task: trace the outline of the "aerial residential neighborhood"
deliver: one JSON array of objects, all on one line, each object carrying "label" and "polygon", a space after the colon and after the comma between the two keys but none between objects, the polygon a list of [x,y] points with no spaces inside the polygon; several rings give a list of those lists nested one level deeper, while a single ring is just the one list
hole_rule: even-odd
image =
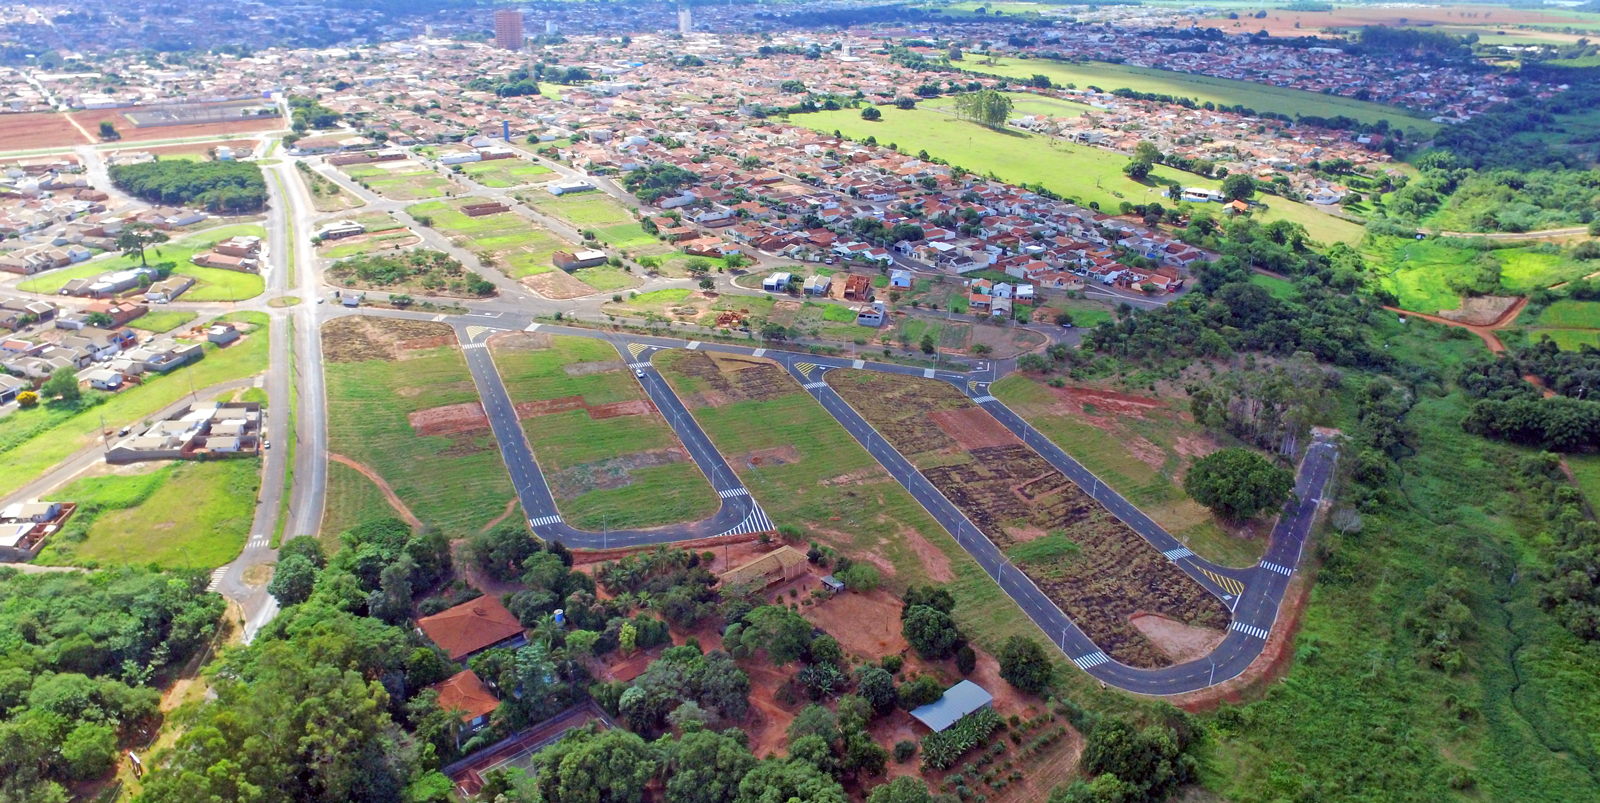
[{"label": "aerial residential neighborhood", "polygon": [[1098,803],[1600,800],[1594,710],[1600,424],[1600,188],[1593,110],[1600,105],[1600,10],[1595,4],[998,3],[362,2],[221,6],[89,1],[0,9],[0,801],[495,803]]}]

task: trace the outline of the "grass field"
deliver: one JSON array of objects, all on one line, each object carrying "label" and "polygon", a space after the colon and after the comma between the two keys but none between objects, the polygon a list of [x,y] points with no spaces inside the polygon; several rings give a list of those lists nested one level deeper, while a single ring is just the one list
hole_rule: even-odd
[{"label": "grass field", "polygon": [[553,177],[554,171],[544,166],[521,159],[498,159],[485,162],[463,164],[461,172],[478,183],[490,188],[508,188],[545,180]]},{"label": "grass field", "polygon": [[[677,350],[661,354],[653,361],[775,524],[799,526],[804,534],[857,559],[870,561],[883,572],[885,586],[900,593],[910,585],[936,583],[950,591],[957,601],[954,615],[962,631],[988,652],[994,653],[1008,636],[1020,634],[1047,641],[1025,615],[930,516],[816,401],[785,374],[774,386],[770,398],[745,400],[718,407],[708,406],[694,395],[707,389],[704,381],[681,370],[684,360],[697,360],[696,353]],[[779,460],[751,460],[764,452],[781,453]]]},{"label": "grass field", "polygon": [[487,252],[494,257],[497,268],[511,278],[518,278],[552,271],[551,254],[568,246],[565,242],[515,212],[505,212],[477,217],[467,216],[458,210],[459,203],[468,203],[470,198],[453,202],[431,202],[409,206],[406,211],[412,216],[430,218],[433,227],[445,233],[456,245],[475,252]]},{"label": "grass field", "polygon": [[522,194],[527,203],[541,212],[561,219],[579,228],[600,230],[634,222],[634,217],[624,206],[607,194],[597,191],[573,195],[555,196],[543,191],[533,191]]},{"label": "grass field", "polygon": [[[1039,115],[1059,118],[1078,117],[1092,110],[1090,106],[1065,100],[1026,93],[1007,92],[1006,96],[1012,100],[1013,115]],[[925,108],[947,110],[953,110],[955,106],[955,98],[950,96],[944,96],[924,101],[921,106]]]},{"label": "grass field", "polygon": [[1046,74],[1057,85],[1072,84],[1081,89],[1093,86],[1105,91],[1126,88],[1141,92],[1165,94],[1232,106],[1241,104],[1259,111],[1326,117],[1344,116],[1372,123],[1384,118],[1401,129],[1413,127],[1424,133],[1436,132],[1440,125],[1404,110],[1382,104],[1250,82],[1141,67],[1093,62],[1081,65],[1037,59],[996,58],[993,65],[986,64],[981,57],[973,56],[959,63],[963,69],[1005,77],[1026,79],[1035,74]]},{"label": "grass field", "polygon": [[1291,299],[1297,296],[1298,294],[1292,282],[1263,274],[1253,274],[1250,278],[1250,283],[1266,289],[1274,298],[1283,299]]},{"label": "grass field", "polygon": [[77,403],[50,402],[0,418],[0,496],[8,495],[78,450],[95,443],[100,437],[102,416],[108,429],[137,422],[189,394],[192,385],[195,390],[266,371],[268,360],[268,317],[262,312],[234,313],[228,317],[256,324],[246,337],[223,350],[207,344],[204,359],[164,375],[146,375],[144,383],[113,395],[90,390]]},{"label": "grass field", "polygon": [[332,212],[362,207],[366,202],[332,180],[319,173],[297,169],[293,171],[305,185],[312,199],[314,209],[319,213]]},{"label": "grass field", "polygon": [[[524,418],[522,426],[541,468],[545,472],[562,513],[572,525],[589,530],[647,527],[698,520],[713,514],[721,504],[708,481],[684,451],[666,420],[656,410],[596,419],[584,408]],[[584,338],[515,336],[495,342],[492,353],[513,404],[578,396],[589,406],[624,402],[645,403],[647,396],[616,350],[606,342]]]},{"label": "grass field", "polygon": [[1019,373],[992,384],[991,392],[1052,441],[1201,556],[1223,565],[1245,567],[1257,562],[1266,548],[1265,538],[1245,539],[1229,535],[1209,512],[1189,498],[1177,480],[1191,459],[1180,451],[1180,440],[1202,441],[1204,437],[1198,427],[1183,420],[1179,410],[1164,406],[1135,415],[1095,411],[1095,418],[1076,413],[1048,387]]},{"label": "grass field", "polygon": [[329,461],[327,469],[326,504],[318,536],[328,554],[338,550],[340,534],[364,522],[397,515],[376,484],[356,470],[340,463]]},{"label": "grass field", "polygon": [[[217,242],[236,236],[251,235],[265,238],[266,232],[263,227],[251,224],[233,224],[203,230],[145,250],[146,260],[151,265],[170,261],[176,263],[175,273],[194,277],[197,283],[181,297],[185,301],[213,301],[244,300],[261,294],[264,290],[264,280],[258,275],[195,266],[190,261],[195,255],[208,250]],[[20,283],[18,288],[28,292],[55,294],[71,279],[93,277],[107,272],[140,266],[139,258],[119,255],[105,259],[93,260],[74,266],[44,273]]]},{"label": "grass field", "polygon": [[[1561,300],[1544,309],[1531,323],[1527,330],[1528,343],[1536,344],[1547,336],[1562,349],[1575,351],[1586,344],[1600,349],[1600,302]],[[1599,495],[1592,498],[1600,499]]]},{"label": "grass field", "polygon": [[1362,253],[1369,267],[1379,275],[1380,286],[1396,295],[1402,308],[1428,314],[1459,307],[1460,293],[1457,288],[1470,285],[1479,272],[1479,259],[1494,259],[1500,266],[1500,284],[1508,292],[1519,294],[1577,278],[1593,271],[1593,266],[1556,254],[1543,253],[1532,247],[1511,248],[1482,252],[1467,247],[1454,247],[1441,240],[1414,241],[1401,238],[1381,238],[1364,244]]},{"label": "grass field", "polygon": [[[1013,130],[997,131],[930,109],[901,110],[891,106],[881,107],[882,119],[873,123],[861,119],[859,111],[849,109],[792,116],[791,122],[824,132],[838,131],[858,141],[873,136],[880,145],[896,144],[904,153],[924,151],[979,174],[993,173],[1006,182],[1040,184],[1081,204],[1098,203],[1101,208],[1114,213],[1121,202],[1140,203],[1162,200],[1160,187],[1173,180],[1188,186],[1220,187],[1219,181],[1157,165],[1148,184],[1134,181],[1121,173],[1129,158],[1113,152]],[[1360,225],[1327,215],[1304,204],[1264,196],[1268,209],[1252,213],[1264,223],[1283,218],[1304,225],[1314,240],[1325,242],[1358,242],[1365,231]]]},{"label": "grass field", "polygon": [[131,328],[157,333],[164,333],[180,327],[197,318],[199,314],[192,312],[164,311],[148,313],[132,321],[127,325]]},{"label": "grass field", "polygon": [[41,553],[36,562],[45,565],[74,565],[155,564],[165,567],[185,567],[209,570],[235,559],[249,537],[260,480],[261,461],[257,458],[172,463],[139,473],[82,478],[51,497],[80,504],[79,511]]},{"label": "grass field", "polygon": [[[478,402],[478,395],[461,353],[454,345],[406,351],[352,362],[330,360],[327,366],[328,430],[329,450],[361,462],[383,477],[418,518],[456,539],[473,533],[502,512],[514,493],[493,436],[487,427],[451,435],[419,436],[408,421],[408,414],[441,406]],[[414,338],[424,331],[436,331],[443,336],[451,336],[447,326],[433,328],[406,335]],[[323,326],[324,345],[328,347],[331,327],[339,325],[337,320]],[[347,504],[329,493],[328,507],[335,510]]]},{"label": "grass field", "polygon": [[380,163],[376,165],[352,165],[341,168],[351,179],[371,190],[394,200],[417,200],[444,196],[447,190],[461,188],[448,178],[413,162],[399,163]]}]

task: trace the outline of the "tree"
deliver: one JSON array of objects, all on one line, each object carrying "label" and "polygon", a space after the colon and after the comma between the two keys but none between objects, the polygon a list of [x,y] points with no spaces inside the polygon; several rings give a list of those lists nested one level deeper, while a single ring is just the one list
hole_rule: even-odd
[{"label": "tree", "polygon": [[53,372],[47,380],[40,387],[40,393],[47,397],[57,397],[65,401],[77,401],[81,396],[81,391],[77,377],[76,370],[71,368],[60,368]]},{"label": "tree", "polygon": [[492,578],[504,581],[517,579],[521,575],[523,562],[538,550],[538,545],[525,527],[519,523],[503,523],[487,531],[476,534],[469,540],[468,550],[479,567]]},{"label": "tree", "polygon": [[686,733],[666,750],[664,758],[665,798],[668,803],[730,803],[738,794],[740,781],[757,763],[745,743],[745,734],[731,728],[722,734],[703,730]]},{"label": "tree", "polygon": [[877,568],[865,562],[854,562],[849,566],[842,570],[835,572],[837,578],[850,590],[862,592],[869,592],[876,589],[881,581],[881,576]]},{"label": "tree", "polygon": [[860,114],[861,118],[868,121],[877,121],[881,119],[882,115],[880,110],[876,107],[872,106],[867,106]]},{"label": "tree", "polygon": [[1122,172],[1128,177],[1136,181],[1142,181],[1149,176],[1152,166],[1150,162],[1138,160],[1133,160],[1124,165]]},{"label": "tree", "polygon": [[117,741],[115,731],[111,726],[100,723],[82,722],[73,729],[62,743],[60,749],[65,762],[68,776],[76,780],[89,780],[106,774],[115,766],[117,755]]},{"label": "tree", "polygon": [[715,288],[715,280],[709,277],[702,278],[698,283],[699,287],[704,290],[711,290]]},{"label": "tree", "polygon": [[36,407],[39,402],[39,393],[31,391],[23,391],[17,395],[17,400],[19,407],[26,409]]},{"label": "tree", "polygon": [[166,233],[154,229],[151,224],[135,222],[124,226],[116,241],[116,248],[125,256],[138,256],[142,266],[148,266],[145,253],[146,248],[166,242],[170,239]]},{"label": "tree", "polygon": [[834,712],[819,705],[811,704],[802,709],[791,722],[786,732],[787,741],[790,745],[807,736],[819,736],[828,744],[833,744],[841,738],[838,720]]},{"label": "tree", "polygon": [[924,605],[915,605],[903,616],[902,631],[909,644],[926,660],[940,660],[948,657],[954,652],[959,636],[956,626],[948,614],[938,609]]},{"label": "tree", "polygon": [[745,616],[740,645],[749,655],[759,649],[765,649],[773,665],[781,666],[796,660],[808,654],[813,638],[813,626],[797,613],[786,608],[775,606],[763,606],[755,609]]},{"label": "tree", "polygon": [[1051,80],[1047,75],[1039,74],[1033,74],[1029,80],[1028,85],[1034,88],[1045,89],[1049,89],[1053,86]]},{"label": "tree", "polygon": [[535,756],[536,786],[544,803],[640,803],[645,797],[647,787],[657,770],[657,759],[649,745],[638,735],[619,728],[597,732],[591,727],[574,731]]},{"label": "tree", "polygon": [[898,109],[905,110],[911,110],[915,108],[916,104],[916,99],[908,96],[900,96],[895,99],[895,105]]},{"label": "tree", "polygon": [[1012,101],[1006,94],[990,89],[965,93],[956,97],[956,108],[957,116],[992,128],[1001,127],[1010,116],[1012,109]]},{"label": "tree", "polygon": [[897,695],[892,675],[883,668],[876,666],[865,666],[857,669],[855,673],[856,685],[856,693],[869,703],[876,714],[881,715],[892,710],[897,700]]},{"label": "tree", "polygon": [[1250,175],[1242,173],[1230,175],[1223,179],[1221,190],[1224,197],[1230,201],[1238,200],[1247,201],[1251,199],[1256,191],[1256,182]]},{"label": "tree", "polygon": [[108,120],[100,122],[98,128],[100,138],[105,141],[118,140],[120,136],[112,122]]},{"label": "tree", "polygon": [[1294,478],[1290,472],[1276,466],[1258,453],[1241,448],[1230,448],[1217,451],[1196,461],[1185,476],[1184,487],[1190,496],[1225,519],[1236,521],[1249,518],[1264,510],[1277,507],[1287,499],[1294,486]]},{"label": "tree", "polygon": [[741,781],[735,803],[847,803],[848,799],[837,780],[808,761],[768,758],[755,766]]},{"label": "tree", "polygon": [[106,329],[111,328],[114,324],[115,319],[109,314],[104,312],[96,311],[88,314],[85,318],[85,322],[94,327]]},{"label": "tree", "polygon": [[889,782],[874,787],[866,799],[867,803],[934,803],[934,798],[923,779],[912,776],[900,776]]},{"label": "tree", "polygon": [[1163,155],[1153,143],[1146,141],[1140,141],[1135,147],[1132,158],[1137,161],[1141,161],[1152,164],[1161,163]]},{"label": "tree", "polygon": [[311,597],[319,570],[305,555],[292,554],[287,557],[280,556],[267,590],[277,601],[280,607],[286,608],[304,602]]},{"label": "tree", "polygon": [[[1086,772],[1100,776],[1092,784],[1079,781],[1051,796],[1051,803],[1085,803],[1105,801],[1126,801],[1133,803],[1165,801],[1182,785],[1194,780],[1197,764],[1188,753],[1179,732],[1159,724],[1139,730],[1121,717],[1107,717],[1098,721],[1087,736],[1081,762]],[[1106,796],[1115,791],[1117,796]]]},{"label": "tree", "polygon": [[1036,695],[1042,692],[1050,683],[1052,670],[1047,654],[1035,640],[1021,635],[1013,635],[1004,642],[999,654],[1000,676],[1021,691]]},{"label": "tree", "polygon": [[925,354],[930,355],[934,354],[936,350],[936,346],[931,334],[924,334],[919,344],[920,350]]}]

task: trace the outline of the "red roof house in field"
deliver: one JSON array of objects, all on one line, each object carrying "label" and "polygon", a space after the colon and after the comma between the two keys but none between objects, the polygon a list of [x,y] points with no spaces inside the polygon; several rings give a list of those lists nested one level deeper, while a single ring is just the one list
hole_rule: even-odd
[{"label": "red roof house in field", "polygon": [[498,707],[499,701],[489,687],[471,670],[465,670],[431,687],[438,692],[438,705],[445,711],[463,711],[461,718],[470,731],[475,731],[487,723],[490,715]]},{"label": "red roof house in field", "polygon": [[417,620],[418,629],[449,653],[451,660],[459,662],[476,653],[488,648],[523,639],[524,631],[517,617],[510,613],[496,598],[486,595],[430,616]]}]

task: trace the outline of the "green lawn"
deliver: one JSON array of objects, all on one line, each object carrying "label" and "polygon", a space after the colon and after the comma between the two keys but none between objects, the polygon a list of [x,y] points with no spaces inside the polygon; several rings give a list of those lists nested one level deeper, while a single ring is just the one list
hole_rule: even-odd
[{"label": "green lawn", "polygon": [[[1219,564],[1243,567],[1258,562],[1266,546],[1264,539],[1245,540],[1228,535],[1210,513],[1189,499],[1176,478],[1189,462],[1175,447],[1179,438],[1198,435],[1198,429],[1171,409],[1152,411],[1141,416],[1117,416],[1115,426],[1092,423],[1084,416],[1065,411],[1049,388],[1023,375],[1013,374],[991,385],[991,392],[1030,424],[1197,553]],[[1150,465],[1128,446],[1134,438],[1163,458],[1160,465]]]},{"label": "green lawn", "polygon": [[36,562],[45,565],[76,565],[155,564],[165,567],[184,567],[209,570],[235,559],[249,537],[260,480],[261,461],[257,458],[167,464],[148,473],[82,478],[51,497],[80,504],[79,511],[41,553]]},{"label": "green lawn", "polygon": [[[698,466],[687,458],[670,426],[658,412],[593,419],[585,409],[525,418],[521,424],[542,470],[546,473],[562,513],[572,525],[589,530],[646,527],[699,520],[713,514],[721,503]],[[604,341],[564,336],[549,338],[549,347],[536,347],[540,342],[529,338],[492,348],[494,360],[513,403],[581,396],[588,405],[645,400],[645,393],[616,349]],[[670,463],[654,457],[670,450],[676,454]]]},{"label": "green lawn", "polygon": [[[859,560],[869,560],[881,569],[886,587],[898,593],[911,585],[935,583],[950,591],[957,601],[954,615],[963,632],[980,648],[992,653],[1010,635],[1024,635],[1045,641],[1036,627],[929,514],[797,383],[787,379],[788,391],[765,401],[743,401],[712,408],[692,400],[703,384],[675,367],[692,352],[672,351],[661,354],[653,361],[775,524],[798,526],[807,538],[813,538]],[[792,450],[782,464],[751,465],[746,455],[762,450]]]},{"label": "green lawn", "polygon": [[[194,266],[190,261],[195,255],[208,250],[216,243],[235,236],[252,235],[265,238],[266,232],[263,227],[251,224],[235,224],[206,229],[145,250],[145,260],[152,265],[168,261],[176,263],[175,273],[193,276],[198,283],[181,297],[186,301],[204,301],[229,300],[227,293],[230,289],[235,293],[233,300],[242,300],[259,295],[264,291],[264,282],[259,275]],[[44,273],[20,283],[18,288],[28,292],[55,294],[71,279],[93,277],[104,273],[139,266],[139,258],[118,255],[107,259],[93,260],[71,267]]]},{"label": "green lawn", "polygon": [[[858,141],[874,136],[879,144],[894,144],[907,154],[923,150],[977,174],[993,173],[1009,183],[1038,183],[1080,204],[1098,203],[1101,208],[1114,214],[1122,200],[1137,204],[1155,201],[1171,203],[1161,195],[1167,183],[1174,180],[1186,186],[1220,187],[1220,181],[1158,165],[1147,182],[1137,182],[1121,173],[1129,158],[1104,149],[1067,143],[1056,139],[1014,130],[997,131],[930,109],[903,110],[881,106],[882,119],[873,123],[861,119],[859,111],[850,109],[794,115],[791,121],[826,133],[836,130]],[[1251,213],[1264,223],[1283,218],[1304,225],[1313,239],[1324,242],[1358,242],[1365,231],[1360,225],[1328,215],[1306,205],[1264,195],[1258,199],[1268,208]]]},{"label": "green lawn", "polygon": [[1093,86],[1105,91],[1126,88],[1141,92],[1165,94],[1232,106],[1241,104],[1257,111],[1326,117],[1344,116],[1371,123],[1386,119],[1399,128],[1415,128],[1424,133],[1436,132],[1440,125],[1408,111],[1378,103],[1244,81],[1141,67],[1094,62],[1080,65],[1041,59],[996,58],[994,65],[984,64],[981,56],[971,56],[959,64],[963,69],[1005,77],[1026,79],[1036,74],[1048,75],[1057,85],[1073,84],[1081,90]]},{"label": "green lawn", "polygon": [[[329,450],[364,463],[385,479],[415,515],[455,539],[472,534],[501,513],[514,493],[494,438],[488,427],[455,435],[419,436],[408,421],[408,413],[448,405],[477,402],[479,397],[460,351],[452,345],[438,348],[406,352],[401,360],[372,359],[356,362],[331,362],[326,366]],[[333,509],[346,504],[329,494],[328,506]]]},{"label": "green lawn", "polygon": [[[1081,103],[1026,93],[1009,92],[1005,94],[1012,100],[1014,115],[1040,115],[1058,118],[1078,117],[1090,111],[1094,108]],[[955,100],[953,96],[943,96],[922,101],[921,106],[925,108],[947,110],[954,110]]]},{"label": "green lawn", "polygon": [[1500,266],[1500,282],[1507,292],[1520,294],[1574,279],[1593,271],[1593,265],[1570,259],[1564,255],[1543,253],[1532,247],[1506,248],[1483,252],[1468,247],[1455,247],[1443,240],[1414,241],[1402,238],[1380,238],[1364,244],[1362,253],[1370,269],[1379,274],[1379,285],[1399,297],[1401,308],[1428,314],[1460,307],[1460,287],[1469,286],[1480,271],[1479,258],[1496,260]]},{"label": "green lawn", "polygon": [[445,196],[447,189],[460,189],[451,180],[429,169],[411,163],[411,169],[391,169],[382,166],[368,165],[354,165],[341,168],[349,177],[371,190],[394,200],[415,200]]},{"label": "green lawn", "polygon": [[577,227],[600,229],[619,226],[635,221],[634,216],[623,206],[609,195],[599,191],[587,192],[573,195],[555,196],[540,189],[525,194],[528,203],[544,213],[560,218]]},{"label": "green lawn", "polygon": [[458,210],[459,204],[468,203],[473,199],[463,199],[452,202],[440,201],[409,206],[405,212],[413,216],[431,219],[432,226],[449,236],[454,243],[473,252],[487,252],[493,256],[499,269],[512,279],[552,271],[551,256],[555,251],[570,247],[566,243],[515,212],[505,212],[475,217],[467,216]]},{"label": "green lawn", "polygon": [[161,311],[146,314],[130,322],[128,327],[156,333],[164,333],[184,325],[197,318],[198,314],[193,312]]},{"label": "green lawn", "polygon": [[487,187],[496,188],[507,188],[532,183],[538,176],[550,176],[554,171],[542,165],[514,158],[512,159],[498,159],[485,162],[471,163],[462,165],[462,172],[473,180]]},{"label": "green lawn", "polygon": [[203,360],[162,375],[146,375],[144,383],[115,394],[87,391],[77,403],[52,402],[0,418],[0,496],[8,495],[73,453],[98,441],[102,417],[108,429],[138,422],[190,393],[191,385],[198,390],[221,382],[251,376],[266,370],[268,362],[268,318],[264,313],[248,312],[228,316],[257,325],[244,339],[222,350],[208,344]]},{"label": "green lawn", "polygon": [[641,280],[633,274],[620,268],[607,265],[591,267],[574,270],[571,275],[599,291],[608,291],[624,289],[641,284]]},{"label": "green lawn", "polygon": [[327,466],[326,502],[318,536],[329,555],[340,546],[339,535],[364,522],[397,516],[376,484],[356,470],[340,463],[330,461]]},{"label": "green lawn", "polygon": [[656,237],[645,232],[637,222],[628,222],[595,229],[598,240],[619,249],[629,248],[637,248],[658,244]]},{"label": "green lawn", "polygon": [[1538,316],[1536,325],[1542,327],[1559,327],[1583,329],[1600,329],[1600,302],[1561,300],[1550,305]]},{"label": "green lawn", "polygon": [[1263,274],[1253,274],[1250,279],[1250,283],[1266,289],[1274,297],[1280,299],[1291,299],[1297,296],[1297,292],[1292,282]]}]

